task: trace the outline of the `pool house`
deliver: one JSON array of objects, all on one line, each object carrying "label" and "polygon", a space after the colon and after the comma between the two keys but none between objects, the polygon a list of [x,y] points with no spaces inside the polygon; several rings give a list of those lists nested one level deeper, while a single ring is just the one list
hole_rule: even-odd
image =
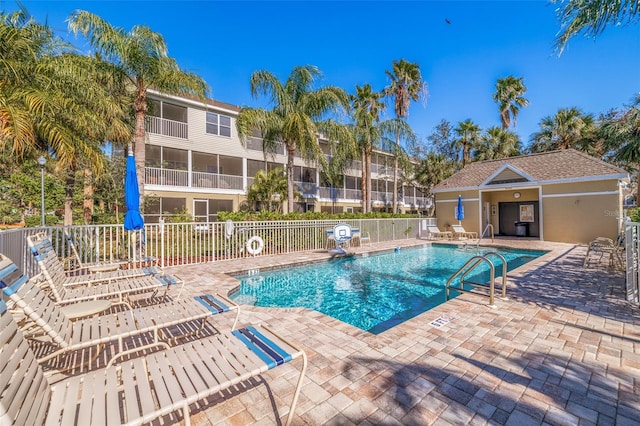
[{"label": "pool house", "polygon": [[586,243],[600,236],[614,238],[621,232],[624,192],[628,185],[629,177],[626,171],[573,149],[557,151],[472,163],[434,187],[437,222],[441,230],[446,230],[453,224],[458,224],[455,214],[458,198],[462,198],[464,217],[461,223],[467,231],[490,232],[492,227],[496,235],[507,236],[530,237],[546,241],[574,243]]}]

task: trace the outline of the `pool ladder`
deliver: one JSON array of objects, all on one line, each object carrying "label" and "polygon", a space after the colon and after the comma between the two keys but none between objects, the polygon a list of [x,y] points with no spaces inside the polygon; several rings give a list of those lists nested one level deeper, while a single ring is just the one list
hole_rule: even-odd
[{"label": "pool ladder", "polygon": [[481,235],[476,244],[476,248],[478,248],[482,239],[484,238],[485,234],[487,234],[487,231],[490,231],[489,235],[491,236],[491,242],[494,243],[495,241],[494,232],[494,228],[492,224],[487,224],[487,225]]},{"label": "pool ladder", "polygon": [[[495,294],[495,264],[488,258],[492,256],[498,257],[502,262],[502,290],[501,298],[506,300],[507,268],[507,263],[505,258],[500,254],[496,252],[489,252],[482,255],[477,255],[468,260],[465,264],[448,279],[446,285],[446,300],[450,300],[450,290],[453,289],[454,291],[471,293],[480,296],[489,298],[489,306],[495,308],[494,300]],[[483,263],[489,264],[490,273],[490,279],[488,284],[475,283],[470,281],[465,281],[468,274]],[[488,290],[488,294],[478,292],[471,289],[466,289],[465,285],[482,288]],[[459,287],[452,287],[451,285],[454,279],[460,276]]]}]

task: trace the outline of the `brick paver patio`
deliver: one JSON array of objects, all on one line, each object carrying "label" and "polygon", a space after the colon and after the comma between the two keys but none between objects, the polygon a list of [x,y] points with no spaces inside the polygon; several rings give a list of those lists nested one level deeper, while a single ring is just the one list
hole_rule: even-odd
[{"label": "brick paver patio", "polygon": [[[599,424],[638,425],[640,421],[640,309],[623,300],[624,277],[621,271],[609,271],[605,262],[583,269],[582,264],[586,247],[526,240],[497,240],[495,244],[552,250],[548,254],[509,274],[508,301],[496,299],[497,309],[488,308],[486,299],[466,294],[378,335],[373,335],[311,310],[263,308],[243,305],[239,324],[265,323],[285,337],[299,344],[309,356],[309,366],[293,424],[374,424],[378,425],[479,424],[535,425],[540,424]],[[278,424],[287,414],[299,364],[294,362],[291,366],[279,368],[241,389],[216,397],[194,411],[191,422],[198,425],[219,425]],[[239,283],[226,273],[325,259],[328,254],[317,252],[231,261],[168,269],[186,280],[185,291],[192,295],[216,291],[225,294]],[[409,240],[366,247],[365,251],[421,244],[425,241]],[[447,314],[452,320],[440,329],[429,324],[432,320]],[[181,419],[169,418],[170,423]]]}]

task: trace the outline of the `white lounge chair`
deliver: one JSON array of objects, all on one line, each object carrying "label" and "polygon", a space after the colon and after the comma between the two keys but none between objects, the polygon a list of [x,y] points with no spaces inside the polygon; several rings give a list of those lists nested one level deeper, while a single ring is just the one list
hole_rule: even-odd
[{"label": "white lounge chair", "polygon": [[[65,353],[91,348],[95,348],[96,353],[102,344],[117,341],[118,346],[112,359],[105,361],[110,364],[120,357],[143,349],[157,347],[168,347],[167,340],[179,337],[180,331],[173,332],[177,325],[200,322],[199,326],[190,326],[183,329],[198,332],[202,330],[207,320],[216,314],[235,310],[236,314],[231,330],[235,328],[240,310],[236,304],[219,296],[206,295],[161,304],[138,309],[97,316],[72,322],[49,296],[39,288],[8,258],[0,253],[0,289],[25,316],[24,322],[28,327],[27,335],[48,336],[53,348],[45,355],[39,357],[39,361],[43,362]],[[139,339],[143,343],[134,345],[131,349],[125,350],[122,339],[143,334],[152,334],[151,338]]]},{"label": "white lounge chair", "polygon": [[62,380],[53,384],[49,383],[31,348],[18,328],[4,301],[0,300],[0,425],[114,425],[118,424],[139,425],[177,411],[182,411],[185,423],[189,424],[190,405],[290,361],[302,357],[303,363],[286,423],[291,424],[306,369],[307,359],[305,354],[265,327],[250,327],[197,340],[100,370]]},{"label": "white lounge chair", "polygon": [[129,299],[131,295],[144,293],[155,295],[162,290],[166,294],[170,287],[180,287],[177,297],[179,300],[184,283],[180,278],[166,274],[124,279],[105,281],[98,279],[88,282],[79,282],[71,277],[67,277],[60,262],[50,262],[51,257],[57,259],[57,255],[49,244],[41,239],[39,235],[27,237],[27,241],[31,251],[42,272],[42,276],[47,282],[56,301],[61,304],[65,304],[98,299],[113,299],[114,303],[123,304],[131,308]]},{"label": "white lounge chair", "polygon": [[452,232],[450,231],[441,231],[438,227],[434,225],[429,225],[431,226],[427,226],[428,236],[429,239],[451,239],[452,237]]},{"label": "white lounge chair", "polygon": [[123,280],[146,276],[161,275],[163,272],[154,267],[148,267],[124,269],[121,268],[122,264],[103,264],[89,265],[73,271],[69,275],[65,269],[64,263],[60,261],[48,235],[43,232],[27,237],[27,242],[33,254],[37,252],[40,257],[39,266],[44,267],[51,273],[56,273],[64,282],[66,286],[89,285],[98,282],[107,282],[119,280]]},{"label": "white lounge chair", "polygon": [[453,230],[453,238],[458,239],[477,239],[477,232],[470,232],[465,230],[463,226],[459,225],[451,225],[451,226]]}]

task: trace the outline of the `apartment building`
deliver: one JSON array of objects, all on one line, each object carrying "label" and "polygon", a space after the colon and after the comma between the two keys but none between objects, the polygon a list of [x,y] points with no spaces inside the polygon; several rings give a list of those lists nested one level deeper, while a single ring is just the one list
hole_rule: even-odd
[{"label": "apartment building", "polygon": [[[279,167],[285,168],[286,160],[284,146],[280,146],[275,154],[264,154],[261,137],[251,137],[243,147],[237,134],[235,121],[239,112],[239,107],[214,100],[203,101],[148,91],[150,107],[146,123],[147,136],[145,178],[145,220],[155,223],[160,217],[187,211],[198,221],[214,221],[218,211],[237,211],[245,206],[247,192],[258,170],[269,170]],[[308,163],[300,157],[295,157],[295,187],[302,197],[295,202],[296,211],[362,212],[361,191],[361,163],[355,160],[345,173],[340,187],[332,187],[323,181],[321,171],[316,165]],[[378,150],[372,157],[372,198],[374,211],[392,211],[393,158],[387,153]],[[398,193],[399,208],[404,212],[422,212],[431,206],[431,200],[417,187],[405,184]],[[330,159],[330,146],[321,139],[321,145],[326,156]]]}]

